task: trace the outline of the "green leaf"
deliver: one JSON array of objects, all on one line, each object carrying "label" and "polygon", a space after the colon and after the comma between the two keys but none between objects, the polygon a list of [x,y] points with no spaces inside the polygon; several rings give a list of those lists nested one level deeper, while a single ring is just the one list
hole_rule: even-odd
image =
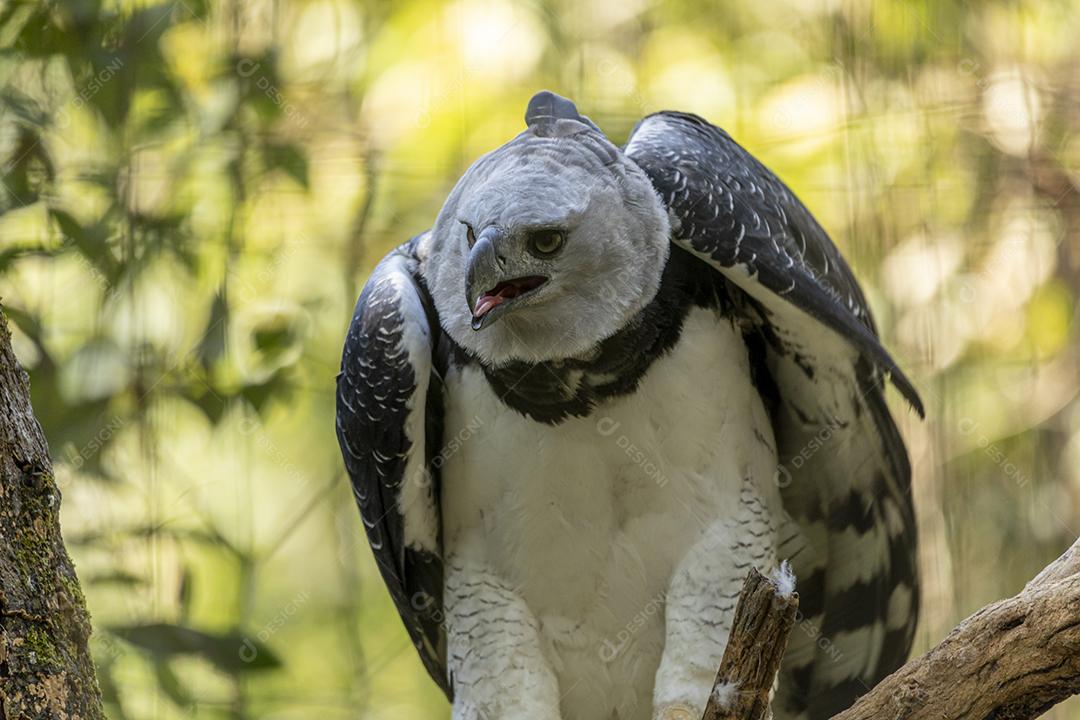
[{"label": "green leaf", "polygon": [[158,52],[158,43],[162,35],[172,26],[174,17],[174,10],[183,4],[169,1],[160,4],[142,8],[132,14],[125,25],[124,47],[136,49],[140,54],[145,53],[148,59]]},{"label": "green leaf", "polygon": [[43,128],[48,125],[49,117],[36,100],[20,91],[16,88],[9,85],[0,92],[0,105],[6,112],[10,112],[20,121],[27,125],[37,128]]},{"label": "green leaf", "polygon": [[193,698],[187,692],[171,667],[167,662],[161,661],[153,663],[158,685],[175,704],[182,708],[187,708],[193,704]]},{"label": "green leaf", "polygon": [[232,129],[238,129],[238,117],[248,110],[254,119],[261,127],[268,128],[281,117],[283,105],[281,91],[282,83],[277,70],[277,53],[271,49],[260,55],[234,55],[222,69],[223,75],[233,79],[237,83],[239,94],[238,103],[233,117],[226,125]]},{"label": "green leaf", "polygon": [[70,213],[65,210],[57,208],[49,208],[49,215],[56,224],[65,240],[83,256],[93,270],[104,280],[111,285],[121,270],[108,245],[106,228],[100,224],[84,226]]},{"label": "green leaf", "polygon": [[95,652],[95,659],[96,673],[102,695],[102,700],[108,707],[108,716],[114,720],[127,720],[128,717],[123,707],[122,693],[115,678],[114,669],[116,657],[112,652],[107,650],[103,652]]},{"label": "green leaf", "polygon": [[44,352],[43,340],[44,332],[39,316],[34,315],[19,307],[8,304],[0,304],[0,308],[9,319],[38,347],[39,351],[45,354],[48,361],[52,363],[51,356]]},{"label": "green leaf", "polygon": [[223,418],[227,405],[225,398],[218,393],[212,390],[204,383],[200,382],[183,386],[178,394],[202,411],[204,415],[213,425],[217,425]]},{"label": "green leaf", "polygon": [[192,597],[193,577],[190,567],[184,566],[178,591],[178,601],[182,618],[186,621],[190,612]]},{"label": "green leaf", "polygon": [[275,318],[274,320],[255,327],[252,332],[252,340],[256,349],[260,352],[273,357],[291,348],[296,340],[293,327],[285,318]]},{"label": "green leaf", "polygon": [[296,144],[268,144],[265,150],[267,167],[271,170],[281,170],[292,178],[305,189],[309,189],[308,164],[307,158]]},{"label": "green leaf", "polygon": [[257,413],[261,413],[270,399],[283,400],[287,399],[292,388],[292,382],[286,368],[279,368],[270,375],[265,381],[245,384],[240,394]]},{"label": "green leaf", "polygon": [[214,633],[197,630],[189,627],[162,622],[146,624],[108,627],[110,632],[151,655],[158,662],[179,656],[196,656],[208,661],[220,670],[229,674],[273,669],[281,666],[281,661],[265,644],[240,632]]},{"label": "green leaf", "polygon": [[132,79],[128,76],[129,66],[132,59],[130,54],[118,51],[95,48],[89,53],[89,57],[80,57],[73,68],[73,75],[76,94],[73,103],[77,106],[86,106],[95,110],[97,114],[112,126],[117,127],[123,123],[129,111],[133,95]]},{"label": "green leaf", "polygon": [[37,245],[31,245],[27,246],[5,248],[0,251],[0,274],[4,273],[13,268],[17,260],[23,257],[30,256],[38,256],[51,257],[57,254],[57,250]]},{"label": "green leaf", "polygon": [[4,197],[3,208],[8,209],[30,205],[37,202],[42,192],[55,179],[55,167],[38,130],[23,124],[17,124],[17,138],[12,152],[1,165],[4,169],[2,190],[0,197]]},{"label": "green leaf", "polygon": [[226,344],[226,332],[229,313],[229,308],[222,292],[219,290],[214,297],[203,333],[203,336],[197,347],[197,355],[203,367],[207,370],[224,355]]},{"label": "green leaf", "polygon": [[146,580],[139,576],[120,570],[102,573],[87,576],[84,582],[88,585],[113,585],[127,587],[136,587],[146,585]]},{"label": "green leaf", "polygon": [[[26,16],[14,15],[10,21],[22,23],[14,47],[21,56],[33,58],[44,58],[55,55],[73,53],[79,44],[77,38],[62,29],[50,7],[51,3],[41,3],[32,14]],[[10,3],[14,6],[26,6],[21,3]]]}]

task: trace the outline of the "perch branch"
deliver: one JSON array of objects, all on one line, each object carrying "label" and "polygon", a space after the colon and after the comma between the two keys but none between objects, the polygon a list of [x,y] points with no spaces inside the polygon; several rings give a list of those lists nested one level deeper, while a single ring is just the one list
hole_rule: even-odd
[{"label": "perch branch", "polygon": [[986,606],[960,623],[938,646],[889,675],[851,708],[836,716],[833,720],[857,720],[886,717],[896,720],[922,720],[964,717],[1010,719],[1034,718],[1080,690],[1080,540],[1034,578],[1018,595]]},{"label": "perch branch", "polygon": [[737,604],[727,645],[702,720],[760,720],[767,715],[771,690],[793,626],[798,606],[798,595],[791,590],[794,578],[776,580],[765,577],[752,568],[745,581]]},{"label": "perch branch", "polygon": [[[1080,692],[1080,538],[1067,551],[1032,579],[1018,595],[986,606],[960,623],[939,645],[895,671],[833,720],[939,720],[943,718],[996,718],[1000,720],[1019,720],[1037,717],[1056,704]],[[761,720],[765,715],[769,692],[787,642],[797,607],[797,594],[786,606],[775,585],[752,569],[740,596],[729,642],[703,720]]]}]

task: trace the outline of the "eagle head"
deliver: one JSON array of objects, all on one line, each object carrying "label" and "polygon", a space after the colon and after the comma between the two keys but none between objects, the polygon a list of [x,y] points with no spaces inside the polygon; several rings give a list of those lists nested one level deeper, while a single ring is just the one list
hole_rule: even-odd
[{"label": "eagle head", "polygon": [[541,362],[584,356],[631,321],[656,295],[669,251],[668,216],[648,177],[567,100],[545,91],[533,97],[526,113],[527,129],[504,145],[478,159],[459,180],[441,210],[426,244],[425,276],[443,327],[454,341],[492,367],[516,361]]}]

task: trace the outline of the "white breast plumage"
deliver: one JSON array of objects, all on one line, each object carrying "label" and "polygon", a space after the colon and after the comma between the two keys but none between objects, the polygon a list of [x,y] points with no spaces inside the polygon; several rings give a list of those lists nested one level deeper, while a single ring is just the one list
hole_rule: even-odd
[{"label": "white breast plumage", "polygon": [[[665,648],[664,619],[668,588],[680,562],[709,562],[708,557],[694,557],[691,548],[708,534],[725,563],[736,553],[771,565],[775,544],[775,519],[782,513],[775,477],[776,455],[770,422],[751,380],[745,346],[737,326],[711,309],[690,311],[676,347],[653,364],[634,393],[608,401],[587,417],[570,418],[557,425],[540,424],[502,403],[478,368],[452,369],[447,378],[445,438],[470,437],[444,456],[442,503],[447,574],[447,612],[452,626],[462,607],[487,593],[515,593],[539,635],[545,657],[555,670],[569,720],[576,718],[649,718],[653,684]],[[475,580],[488,574],[506,580],[498,589]],[[732,582],[736,593],[743,575],[728,578],[718,569],[714,582]],[[747,522],[760,524],[760,533],[746,533]],[[470,638],[469,647],[483,647],[482,639]],[[638,697],[627,696],[627,688],[638,688]],[[500,642],[516,642],[513,632]],[[456,665],[452,639],[450,666]]]}]

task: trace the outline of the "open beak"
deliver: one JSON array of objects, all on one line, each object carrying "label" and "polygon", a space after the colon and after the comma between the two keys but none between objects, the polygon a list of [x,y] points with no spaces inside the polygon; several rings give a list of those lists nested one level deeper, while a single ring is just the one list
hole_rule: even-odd
[{"label": "open beak", "polygon": [[520,299],[531,294],[547,281],[547,277],[534,274],[515,274],[514,269],[505,256],[509,239],[503,229],[492,226],[481,231],[469,253],[466,283],[466,298],[472,313],[472,328],[478,331],[490,325]]}]

